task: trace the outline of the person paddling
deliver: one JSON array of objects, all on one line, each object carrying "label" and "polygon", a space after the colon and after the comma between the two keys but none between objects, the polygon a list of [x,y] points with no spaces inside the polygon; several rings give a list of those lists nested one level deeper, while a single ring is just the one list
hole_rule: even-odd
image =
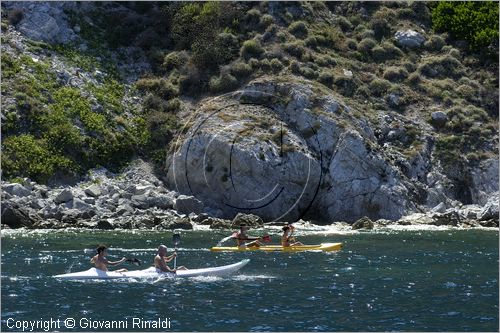
[{"label": "person paddling", "polygon": [[[245,233],[248,229],[248,228],[245,224],[241,224],[240,227],[240,231],[236,233],[235,238],[237,242],[238,247],[242,247],[253,246],[258,247],[262,245],[264,245],[258,240],[262,238],[260,237],[255,237],[249,236]],[[251,241],[247,243],[246,242],[246,241]]]},{"label": "person paddling", "polygon": [[[106,259],[108,246],[103,245],[99,245],[96,250],[97,250],[97,254],[93,257],[91,258],[90,262],[95,265],[96,268],[101,270],[104,271],[108,271],[107,265],[108,266],[115,266],[121,264],[126,261],[128,260],[124,256],[121,260],[117,261],[109,261]],[[115,272],[125,272],[128,270],[124,268],[114,271]]]},{"label": "person paddling", "polygon": [[164,245],[160,245],[158,249],[158,254],[155,256],[154,261],[154,265],[156,269],[162,272],[171,272],[175,273],[178,270],[186,270],[188,269],[184,266],[177,267],[176,269],[172,269],[165,263],[169,262],[177,256],[176,252],[169,256],[167,256],[167,247]]},{"label": "person paddling", "polygon": [[283,233],[281,243],[283,247],[296,246],[302,246],[304,245],[300,242],[296,241],[294,236],[293,238],[293,236],[295,229],[293,225],[291,224],[287,224],[289,225],[282,227]]}]

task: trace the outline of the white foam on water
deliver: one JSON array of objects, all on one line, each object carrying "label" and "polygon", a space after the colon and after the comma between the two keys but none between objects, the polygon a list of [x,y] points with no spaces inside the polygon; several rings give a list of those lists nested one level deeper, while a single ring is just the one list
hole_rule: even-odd
[{"label": "white foam on water", "polygon": [[254,275],[238,274],[240,275],[220,276],[203,276],[189,277],[188,279],[192,281],[201,282],[206,282],[208,283],[222,281],[226,280],[239,281],[252,281],[264,279],[274,279],[277,277],[266,275]]},{"label": "white foam on water", "polygon": [[210,229],[210,225],[206,225],[194,224],[193,227],[193,231],[211,231],[214,229]]},{"label": "white foam on water", "polygon": [[461,229],[457,227],[445,226],[446,225],[440,226],[423,224],[419,225],[399,225],[395,224],[393,225],[389,225],[375,228],[374,231],[383,233],[389,231],[448,231],[450,230]]},{"label": "white foam on water", "polygon": [[188,279],[192,281],[201,282],[215,282],[220,281],[225,279],[223,277],[215,276],[197,276],[195,277],[189,277]]},{"label": "white foam on water", "polygon": [[236,275],[232,276],[232,280],[241,281],[250,281],[264,279],[273,279],[277,278],[277,277],[269,275],[256,275],[238,274],[240,275]]}]

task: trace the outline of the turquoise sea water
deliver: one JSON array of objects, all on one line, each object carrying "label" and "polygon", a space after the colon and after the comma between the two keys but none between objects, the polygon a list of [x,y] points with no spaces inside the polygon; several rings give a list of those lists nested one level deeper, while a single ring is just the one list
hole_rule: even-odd
[{"label": "turquoise sea water", "polygon": [[[51,275],[89,269],[88,261],[98,243],[111,244],[109,259],[133,256],[150,263],[160,243],[170,246],[172,233],[164,232],[98,231],[2,232],[1,303],[2,331],[20,331],[13,326],[15,322],[57,319],[61,321],[60,331],[68,331],[62,321],[67,318],[75,319],[76,331],[89,330],[78,325],[90,322],[117,321],[127,322],[127,330],[132,330],[132,318],[154,321],[167,319],[172,331],[478,331],[499,331],[499,309],[498,230],[427,230],[402,231],[386,230],[375,232],[364,232],[326,235],[319,232],[303,235],[299,240],[310,244],[331,241],[344,243],[344,250],[333,253],[310,252],[296,253],[213,253],[206,250],[224,236],[207,231],[184,231],[177,264],[195,268],[224,265],[249,257],[250,263],[234,276],[222,278],[209,277],[169,280],[156,284],[146,280],[94,281],[59,281]],[[94,331],[105,330],[94,327]]]}]

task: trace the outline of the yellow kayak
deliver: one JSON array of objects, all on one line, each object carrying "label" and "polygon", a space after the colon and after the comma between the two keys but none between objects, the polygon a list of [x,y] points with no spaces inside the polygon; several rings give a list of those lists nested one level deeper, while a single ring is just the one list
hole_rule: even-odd
[{"label": "yellow kayak", "polygon": [[252,251],[264,251],[268,252],[277,251],[289,252],[312,251],[325,251],[323,252],[337,251],[341,249],[343,245],[342,243],[324,243],[317,245],[310,245],[296,246],[284,247],[280,245],[265,245],[258,247],[254,246],[248,247],[213,247],[209,250],[216,252],[227,251],[239,252]]}]

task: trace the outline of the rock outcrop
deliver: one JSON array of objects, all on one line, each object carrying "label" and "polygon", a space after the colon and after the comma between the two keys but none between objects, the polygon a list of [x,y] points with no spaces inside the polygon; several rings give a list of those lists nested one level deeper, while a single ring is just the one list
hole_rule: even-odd
[{"label": "rock outcrop", "polygon": [[[296,220],[304,216],[324,221],[355,221],[364,216],[374,219],[397,220],[403,216],[420,211],[427,211],[442,203],[441,211],[457,206],[456,190],[451,186],[452,182],[432,156],[434,147],[433,137],[421,132],[418,138],[422,145],[415,146],[411,157],[401,153],[398,147],[411,143],[407,127],[431,128],[427,121],[413,122],[394,112],[381,114],[378,125],[368,122],[336,95],[322,95],[309,83],[288,83],[262,78],[254,81],[240,91],[201,102],[199,112],[186,121],[190,128],[186,135],[178,138],[176,144],[178,148],[170,158],[166,179],[169,185],[181,193],[194,196],[205,204],[207,211],[222,211],[222,217],[231,219],[240,212],[256,214],[266,221],[281,220]],[[498,168],[498,160],[478,169],[471,190],[478,199],[498,190],[498,174],[493,174]],[[440,113],[435,115],[436,124],[442,125],[444,119]],[[481,178],[485,173],[492,181]],[[484,168],[491,171],[483,173]]]},{"label": "rock outcrop", "polygon": [[32,39],[52,43],[61,43],[65,44],[75,40],[77,37],[74,30],[69,26],[64,9],[76,9],[77,6],[75,2],[51,2],[47,1],[37,2],[18,2],[7,2],[7,7],[12,10],[21,10],[23,14],[22,20],[18,23],[17,28],[23,34]]},{"label": "rock outcrop", "polygon": [[355,230],[362,229],[366,229],[370,230],[374,228],[374,224],[369,218],[365,216],[352,224],[352,229]]},{"label": "rock outcrop", "polygon": [[421,34],[413,30],[408,30],[404,31],[400,30],[402,31],[397,31],[394,36],[398,44],[405,47],[412,48],[417,48],[419,47],[425,42],[426,38]]}]

